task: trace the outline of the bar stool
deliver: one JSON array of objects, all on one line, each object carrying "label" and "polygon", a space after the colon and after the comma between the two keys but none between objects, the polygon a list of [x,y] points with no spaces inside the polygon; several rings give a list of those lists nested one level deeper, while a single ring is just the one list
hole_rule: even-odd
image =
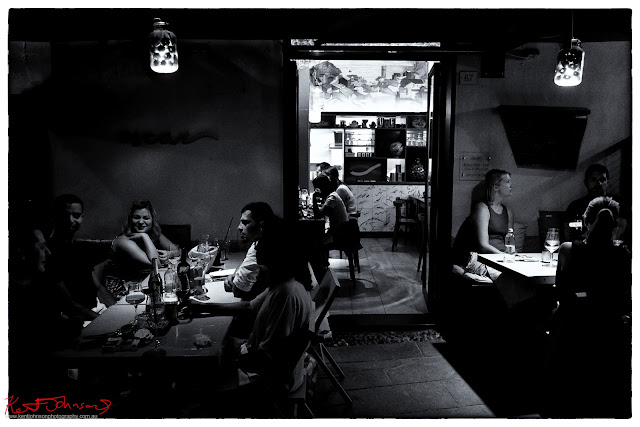
[{"label": "bar stool", "polygon": [[[416,218],[411,216],[413,212],[412,213],[410,208],[411,204],[410,200],[406,199],[397,198],[393,203],[395,207],[396,211],[396,218],[395,223],[391,250],[394,251],[396,245],[397,245],[399,234],[400,228],[404,226],[405,228],[405,243],[406,245],[408,231],[411,227],[420,224],[420,221]],[[405,213],[406,214],[402,215],[402,207],[405,206]]]}]

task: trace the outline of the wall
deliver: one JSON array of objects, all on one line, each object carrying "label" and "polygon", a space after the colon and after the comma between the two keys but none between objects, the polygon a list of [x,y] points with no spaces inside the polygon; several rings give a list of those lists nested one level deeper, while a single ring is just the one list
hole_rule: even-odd
[{"label": "wall", "polygon": [[[629,42],[608,42],[604,43],[583,43],[585,54],[585,71],[583,82],[577,87],[558,87],[553,82],[553,72],[560,45],[556,43],[530,43],[525,46],[539,49],[540,55],[529,60],[505,59],[505,78],[479,78],[476,85],[456,85],[455,136],[453,182],[453,214],[452,235],[456,234],[459,227],[470,211],[470,194],[479,181],[463,181],[459,179],[460,156],[464,153],[482,153],[491,156],[490,168],[502,168],[512,172],[513,196],[505,203],[513,209],[516,221],[527,225],[527,235],[538,235],[537,219],[539,210],[564,210],[571,201],[586,194],[583,179],[585,168],[593,162],[602,163],[611,170],[610,192],[620,193],[620,164],[626,161],[629,168],[631,159],[622,159],[619,152],[604,157],[603,151],[631,135],[631,59]],[[577,169],[573,171],[557,171],[521,168],[517,167],[496,107],[502,105],[536,105],[587,108],[591,111],[582,143]],[[480,71],[480,57],[476,55],[459,56],[457,71]]]},{"label": "wall", "polygon": [[391,185],[359,184],[349,184],[357,203],[357,207],[361,215],[358,220],[360,231],[367,232],[393,232],[396,218],[396,211],[393,202],[398,198],[406,199],[410,196],[423,197],[425,191],[425,185],[403,185],[405,184]]},{"label": "wall", "polygon": [[[42,183],[50,181],[53,194],[73,192],[85,201],[86,218],[78,237],[111,238],[118,233],[128,207],[135,198],[148,198],[153,202],[162,223],[191,223],[194,240],[203,232],[218,236],[225,233],[233,216],[231,237],[235,237],[241,207],[249,201],[262,200],[270,203],[278,214],[282,215],[283,197],[282,60],[281,45],[276,41],[195,41],[178,39],[180,68],[175,74],[161,75],[149,71],[145,42],[105,41],[54,44],[49,55],[33,55],[20,66],[20,74],[13,79],[12,90],[34,98],[33,120],[45,127],[51,154],[50,171],[39,177]],[[43,74],[25,72],[26,64],[34,70],[51,69],[51,76],[43,83],[28,84],[23,76]],[[24,167],[29,160],[27,156],[14,162],[13,170]],[[35,148],[43,141],[32,141]]]}]

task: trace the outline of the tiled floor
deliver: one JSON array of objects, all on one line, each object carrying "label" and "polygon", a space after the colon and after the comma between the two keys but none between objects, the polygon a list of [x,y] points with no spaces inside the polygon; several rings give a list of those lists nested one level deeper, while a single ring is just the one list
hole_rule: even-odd
[{"label": "tiled floor", "polygon": [[318,398],[310,405],[316,417],[343,418],[477,418],[495,417],[491,410],[435,347],[432,343],[411,341],[402,343],[343,347],[331,347],[329,351],[346,375],[342,384],[354,402],[349,406],[324,375],[319,373],[316,391]]},{"label": "tiled floor", "polygon": [[356,274],[356,282],[355,287],[349,276],[348,262],[344,255],[340,259],[338,251],[330,251],[330,267],[339,280],[342,287],[330,310],[332,314],[340,315],[361,314],[423,314],[428,312],[422,291],[421,273],[417,270],[419,251],[418,245],[409,241],[405,244],[404,239],[400,239],[395,251],[391,252],[391,237],[382,238],[362,238],[361,243],[363,247],[359,252],[361,272]]}]

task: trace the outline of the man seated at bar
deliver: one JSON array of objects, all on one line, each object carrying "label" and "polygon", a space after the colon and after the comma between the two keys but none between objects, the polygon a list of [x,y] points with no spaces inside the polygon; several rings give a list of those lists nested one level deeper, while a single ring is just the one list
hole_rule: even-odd
[{"label": "man seated at bar", "polygon": [[[610,196],[620,204],[620,198],[614,195],[608,194],[609,172],[605,166],[598,164],[592,164],[586,169],[583,182],[587,190],[586,195],[570,203],[565,212],[563,223],[563,241],[571,242],[583,239],[583,233],[586,229],[582,227],[583,215],[588,205],[594,198],[602,196]],[[627,227],[627,219],[629,215],[622,204],[617,222],[617,226],[615,230],[619,237],[623,235]]]},{"label": "man seated at bar", "polygon": [[70,317],[90,321],[96,318],[101,310],[115,303],[115,299],[93,273],[93,266],[85,253],[74,244],[75,233],[79,230],[84,218],[84,204],[80,198],[71,194],[64,194],[55,198],[53,206],[53,226],[52,231],[46,243],[51,254],[47,262],[47,273],[54,284],[61,305],[60,310]]},{"label": "man seated at bar", "polygon": [[238,297],[246,301],[253,299],[266,288],[266,283],[259,280],[260,268],[256,260],[256,247],[263,231],[263,226],[275,218],[272,208],[266,202],[253,202],[244,206],[241,211],[241,217],[238,228],[242,242],[251,244],[243,261],[233,274],[226,277],[224,283],[224,287],[227,292],[233,292],[234,296]]}]

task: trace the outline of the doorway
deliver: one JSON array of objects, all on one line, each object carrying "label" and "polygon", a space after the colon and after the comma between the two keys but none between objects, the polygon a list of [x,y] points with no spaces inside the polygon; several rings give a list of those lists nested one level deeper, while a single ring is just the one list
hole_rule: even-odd
[{"label": "doorway", "polygon": [[[433,264],[439,261],[431,256],[435,237],[440,235],[432,231],[434,226],[441,226],[443,210],[434,210],[432,177],[436,172],[436,163],[441,170],[447,162],[434,161],[433,153],[447,153],[451,150],[434,150],[438,136],[446,133],[437,130],[439,117],[452,117],[451,113],[445,114],[442,108],[450,108],[451,97],[434,93],[444,87],[438,81],[442,74],[442,56],[435,54],[414,53],[409,60],[405,54],[399,58],[382,51],[365,59],[326,50],[317,58],[311,59],[303,52],[296,52],[287,59],[295,60],[297,144],[296,148],[298,160],[298,187],[311,193],[316,164],[321,161],[340,166],[342,181],[349,178],[344,176],[348,169],[350,160],[345,154],[350,147],[357,156],[356,147],[349,146],[345,134],[359,132],[349,132],[352,124],[358,129],[363,129],[363,119],[367,130],[361,133],[371,133],[372,121],[377,127],[382,115],[395,115],[396,125],[406,133],[411,129],[411,115],[424,119],[424,130],[425,140],[417,143],[415,138],[410,138],[410,145],[404,140],[407,152],[423,144],[422,154],[418,156],[424,168],[424,177],[420,183],[409,181],[391,183],[394,167],[400,163],[402,172],[408,174],[414,161],[406,156],[401,161],[386,159],[384,179],[386,183],[376,182],[381,176],[372,177],[369,187],[386,187],[387,203],[392,202],[398,193],[399,197],[413,195],[423,199],[426,251],[420,255],[422,227],[415,227],[409,245],[415,260],[405,262],[400,276],[406,281],[410,272],[419,284],[421,304],[411,303],[413,307],[420,306],[425,314],[435,311],[437,295],[437,275],[440,271],[433,272]],[[425,103],[415,108],[407,108],[408,103],[402,102],[393,107],[375,108],[365,102],[372,85],[397,80],[399,90],[409,85],[404,79],[412,80],[409,90],[400,94],[395,90],[395,98],[399,99],[413,89],[415,94],[424,94]],[[390,246],[395,213],[390,207],[371,206],[378,211],[387,209],[385,221],[381,221],[382,228],[375,229],[364,227],[363,237],[376,240],[368,242],[371,248]],[[323,90],[324,103],[319,117],[313,117],[310,124],[309,117],[317,115],[317,104],[311,103],[313,85],[332,85],[331,88],[340,92],[338,98],[346,93],[352,95],[354,102],[347,99],[337,102]],[[328,69],[335,73],[329,80],[318,73],[317,68]],[[377,69],[371,71],[371,64],[377,62]],[[402,191],[393,191],[404,185],[408,187]],[[354,187],[364,187],[362,183],[352,183]],[[420,256],[421,269],[417,270],[417,263]],[[317,155],[324,149],[325,158]],[[401,69],[411,63],[409,70]],[[357,159],[364,164],[368,159]],[[424,60],[415,62],[416,56]],[[415,66],[419,62],[427,66]],[[447,180],[440,179],[441,186]],[[400,252],[392,256],[404,256]],[[373,267],[380,270],[380,264]],[[368,72],[369,78],[362,76]],[[448,211],[451,205],[449,196]],[[365,144],[376,145],[370,141]],[[323,135],[317,138],[314,134]]]}]

